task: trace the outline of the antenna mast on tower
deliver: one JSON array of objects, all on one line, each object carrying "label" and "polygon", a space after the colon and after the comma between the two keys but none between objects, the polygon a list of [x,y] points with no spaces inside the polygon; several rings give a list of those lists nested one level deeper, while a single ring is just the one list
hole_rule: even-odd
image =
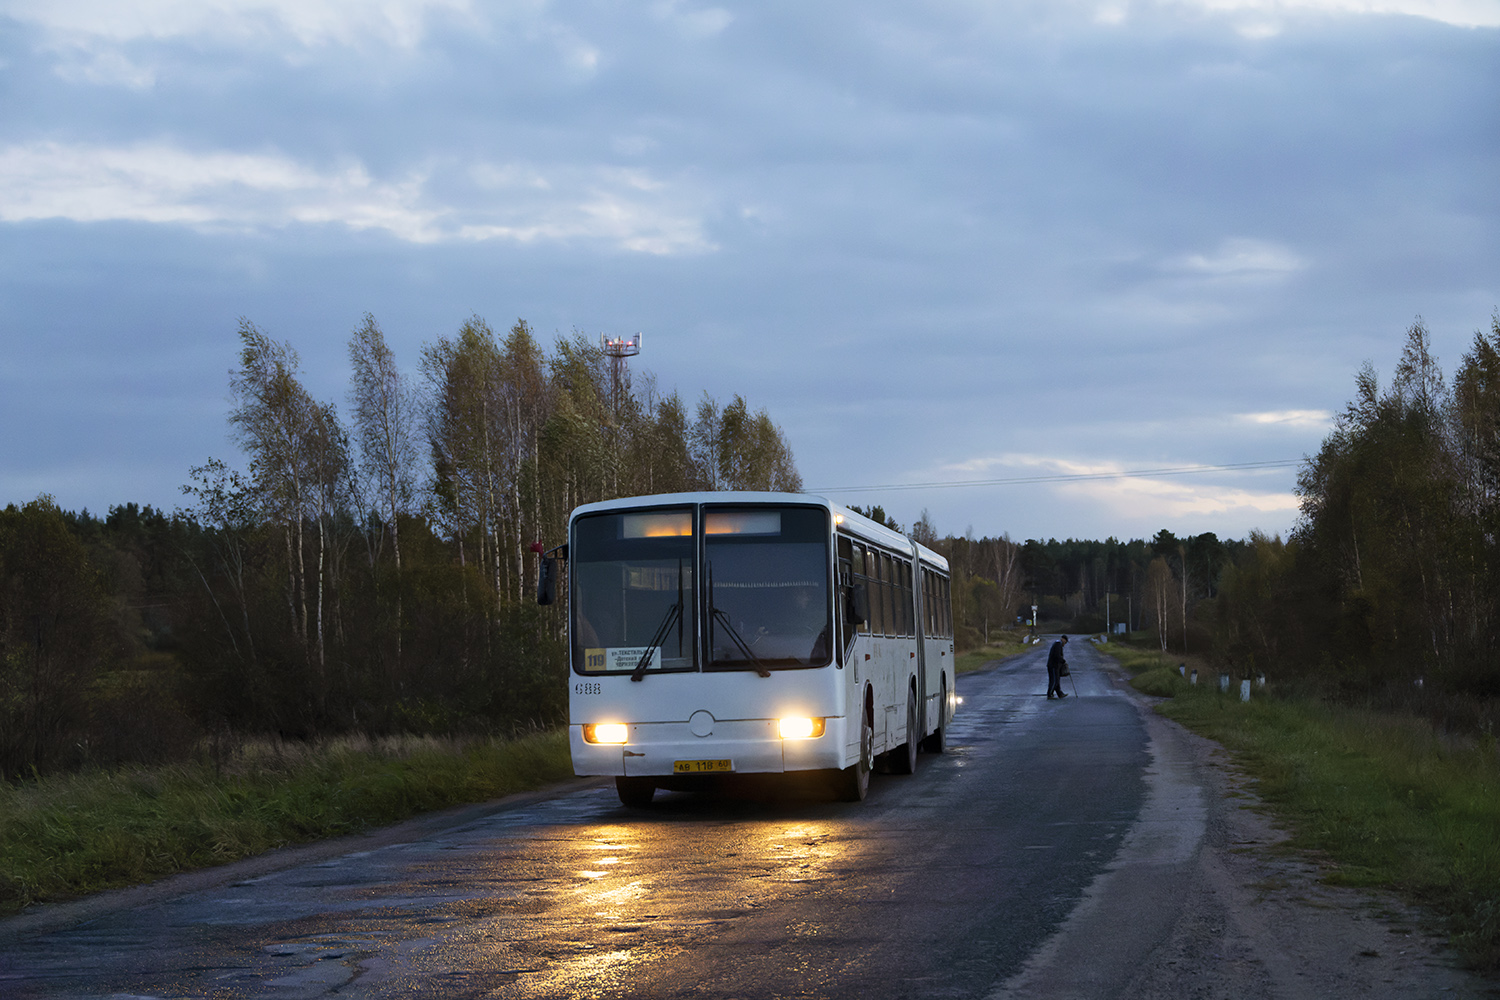
[{"label": "antenna mast on tower", "polygon": [[611,359],[612,379],[612,405],[617,414],[619,407],[619,396],[626,360],[639,354],[641,346],[641,335],[638,331],[632,338],[610,338],[606,335],[601,334],[601,344],[604,354]]}]

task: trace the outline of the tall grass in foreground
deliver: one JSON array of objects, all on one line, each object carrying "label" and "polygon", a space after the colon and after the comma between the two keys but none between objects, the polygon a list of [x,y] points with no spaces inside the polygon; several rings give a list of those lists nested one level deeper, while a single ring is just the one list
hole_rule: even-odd
[{"label": "tall grass in foreground", "polygon": [[359,831],[444,807],[489,799],[558,780],[572,774],[565,731],[550,731],[506,741],[421,738],[346,738],[315,744],[249,741],[211,762],[93,772],[16,784],[0,784],[0,915],[31,904],[134,884],[182,871],[227,862],[288,844]]},{"label": "tall grass in foreground", "polygon": [[1213,676],[1194,687],[1178,676],[1175,661],[1127,653],[1121,660],[1136,674],[1132,682],[1146,692],[1171,697],[1157,707],[1163,714],[1222,744],[1257,781],[1259,794],[1291,832],[1290,847],[1310,851],[1327,865],[1329,883],[1390,888],[1447,918],[1454,945],[1476,968],[1500,969],[1500,756],[1493,735],[1459,738],[1437,733],[1425,719],[1256,693],[1248,703],[1239,701],[1238,682],[1222,695]]}]

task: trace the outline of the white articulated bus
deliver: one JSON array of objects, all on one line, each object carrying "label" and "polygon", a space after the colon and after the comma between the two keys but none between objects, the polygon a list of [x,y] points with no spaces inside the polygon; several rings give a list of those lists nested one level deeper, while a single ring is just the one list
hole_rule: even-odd
[{"label": "white articulated bus", "polygon": [[915,770],[918,747],[941,753],[956,701],[948,565],[939,554],[844,507],[818,497],[785,493],[709,492],[638,497],[585,505],[572,512],[567,541],[544,560],[539,601],[556,599],[556,556],[566,559],[570,650],[570,746],[577,775],[613,775],[623,804],[646,806],[658,787],[681,788],[715,775],[827,771],[845,800],[863,800],[876,763],[901,774]]}]

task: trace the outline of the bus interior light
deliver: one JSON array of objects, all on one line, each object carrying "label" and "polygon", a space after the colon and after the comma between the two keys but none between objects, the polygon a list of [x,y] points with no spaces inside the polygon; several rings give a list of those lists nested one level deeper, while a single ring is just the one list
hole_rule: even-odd
[{"label": "bus interior light", "polygon": [[628,740],[628,729],[626,725],[614,723],[603,723],[583,725],[583,737],[586,742],[593,744],[625,744]]},{"label": "bus interior light", "polygon": [[779,735],[784,739],[809,739],[821,737],[825,730],[825,719],[820,718],[790,717],[780,719],[778,723]]},{"label": "bus interior light", "polygon": [[668,537],[691,537],[693,533],[692,516],[689,511],[666,511],[625,514],[620,519],[621,537],[628,539],[667,538]]},{"label": "bus interior light", "polygon": [[706,535],[739,535],[780,536],[782,529],[781,511],[713,511],[705,514],[704,529]]}]

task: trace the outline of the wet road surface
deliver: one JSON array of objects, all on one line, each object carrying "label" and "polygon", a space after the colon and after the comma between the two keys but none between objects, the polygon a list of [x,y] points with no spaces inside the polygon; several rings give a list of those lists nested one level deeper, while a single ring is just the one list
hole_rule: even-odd
[{"label": "wet road surface", "polygon": [[1011,977],[1060,925],[1112,860],[1143,807],[1150,756],[1142,714],[1101,669],[1099,653],[1081,641],[1068,648],[1078,697],[1047,701],[1044,645],[991,670],[959,678],[960,708],[944,755],[922,754],[915,776],[876,775],[864,804],[761,794],[738,798],[660,792],[649,810],[620,807],[611,783],[587,782],[558,796],[478,809],[418,840],[381,844],[132,907],[110,910],[80,924],[27,934],[0,925],[0,998],[202,997],[737,997],[983,997]]}]

